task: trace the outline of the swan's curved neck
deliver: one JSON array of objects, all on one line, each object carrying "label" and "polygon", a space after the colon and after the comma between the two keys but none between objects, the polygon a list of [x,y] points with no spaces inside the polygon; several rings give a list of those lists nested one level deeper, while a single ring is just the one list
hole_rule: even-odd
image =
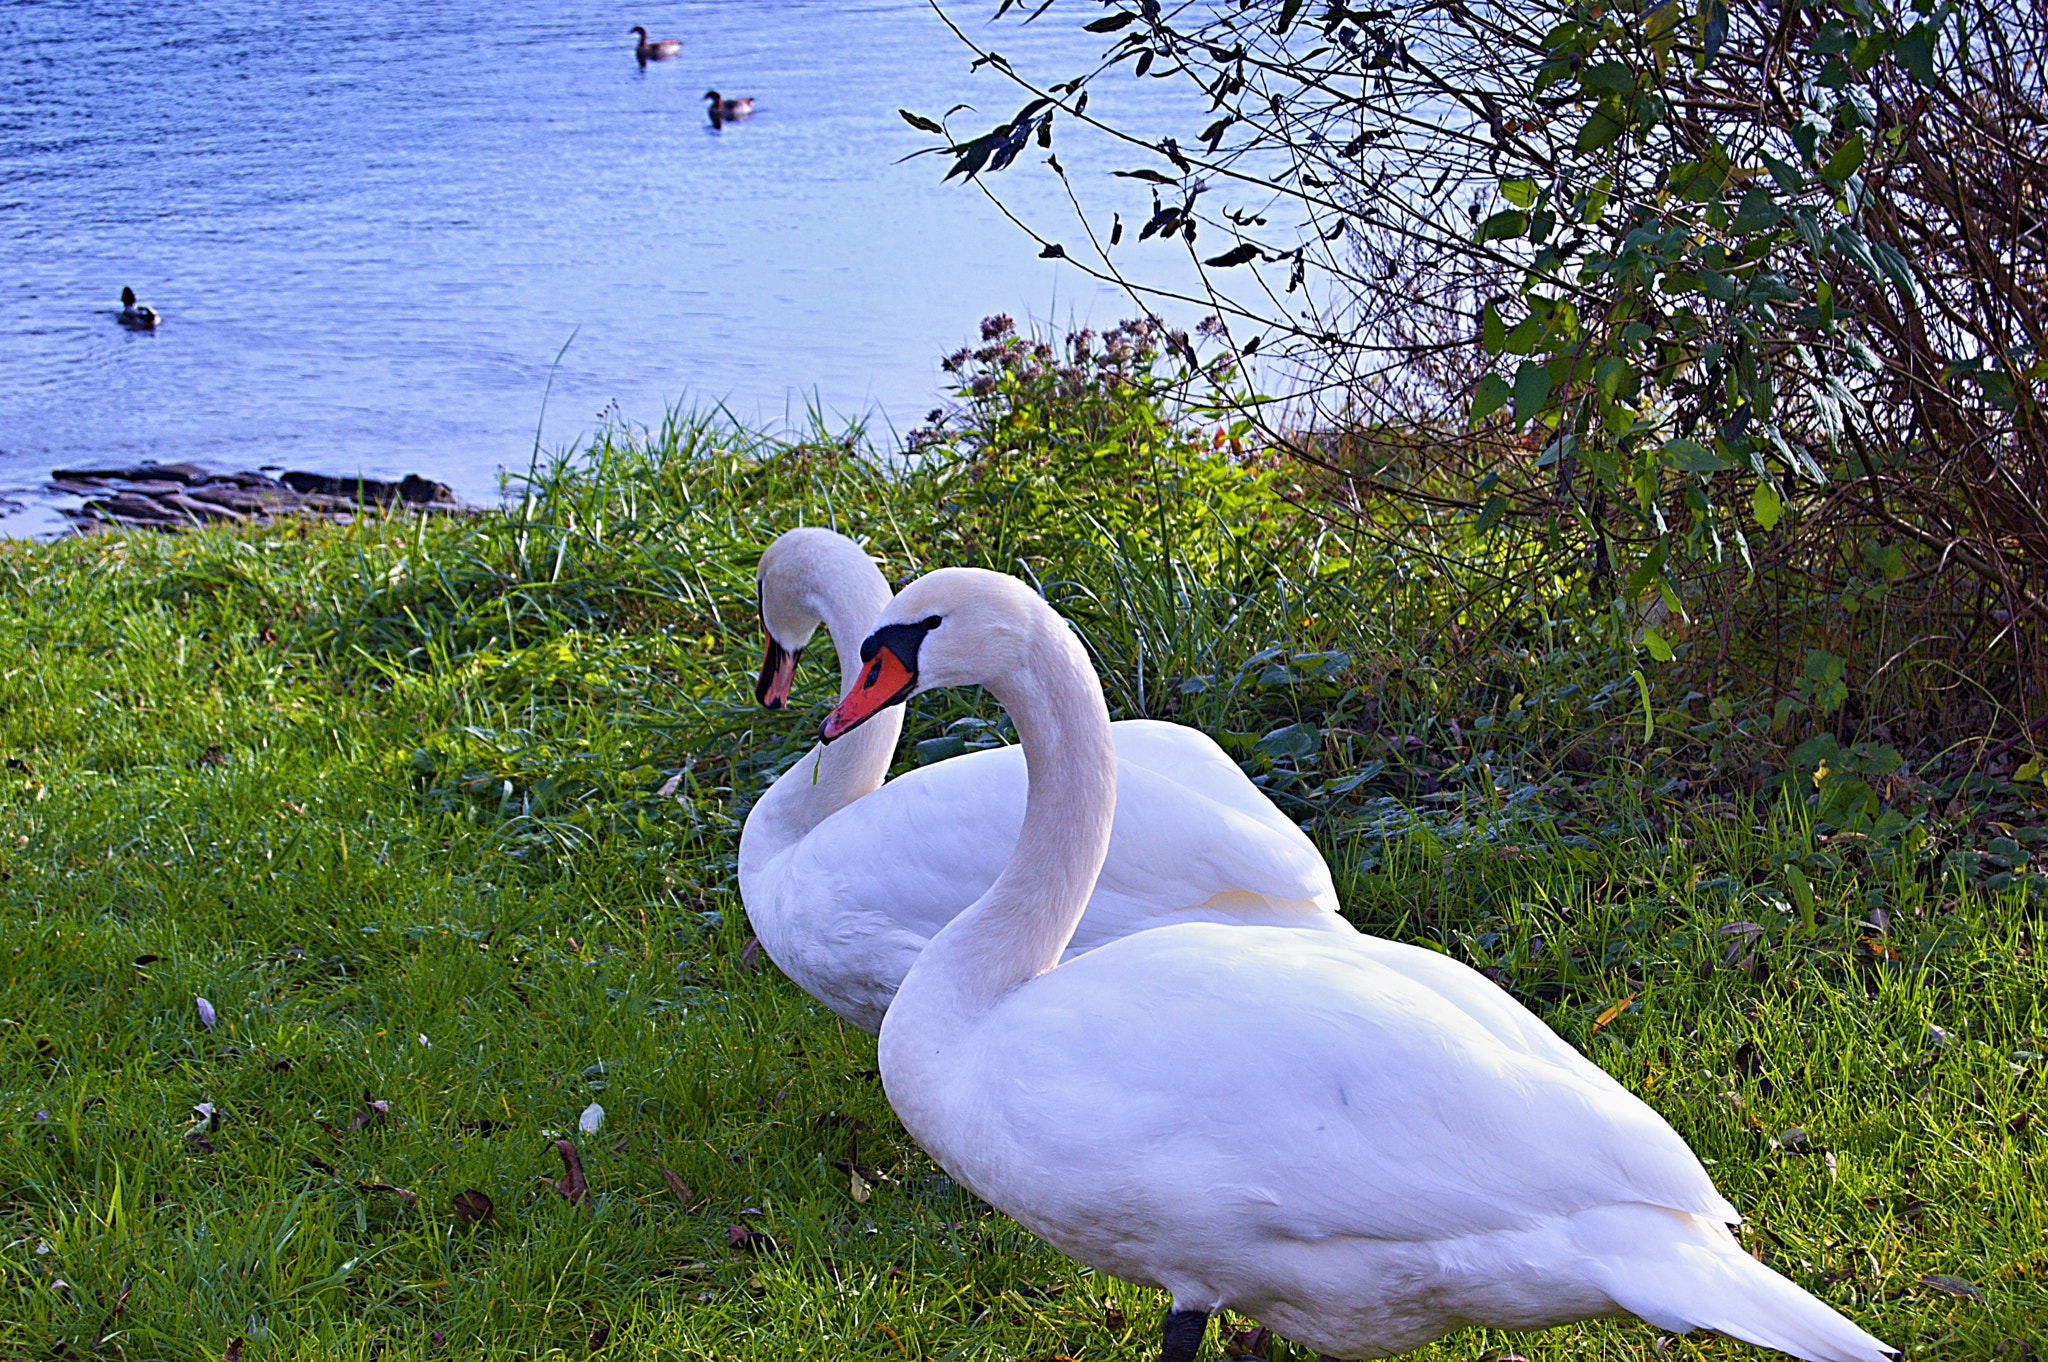
[{"label": "swan's curved neck", "polygon": [[1014,721],[1030,774],[1026,811],[1015,852],[992,887],[936,935],[911,970],[889,1014],[928,1037],[969,1023],[1013,988],[1056,964],[1076,929],[1107,854],[1116,798],[1116,755],[1104,698],[1080,641],[1049,611],[1020,668],[986,684]]},{"label": "swan's curved neck", "polygon": [[[900,705],[879,716],[830,746],[818,745],[784,773],[756,803],[747,820],[739,852],[742,874],[783,852],[834,812],[877,788],[886,774],[905,716]],[[811,602],[833,641],[841,672],[841,694],[850,689],[861,671],[860,646],[876,617],[889,602],[890,592],[879,572],[863,558],[859,569],[828,575],[814,592]]]}]

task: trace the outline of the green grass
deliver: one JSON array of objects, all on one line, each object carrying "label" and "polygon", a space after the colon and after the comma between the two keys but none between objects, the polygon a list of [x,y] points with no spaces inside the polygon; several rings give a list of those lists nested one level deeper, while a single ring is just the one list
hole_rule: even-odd
[{"label": "green grass", "polygon": [[[1286,521],[1245,487],[1168,525],[1137,481],[1123,517],[1015,513],[1018,485],[941,454],[892,478],[829,440],[784,449],[712,423],[676,422],[646,445],[604,441],[587,468],[555,469],[510,517],[0,545],[0,1291],[0,1356],[217,1358],[239,1337],[246,1357],[641,1355],[733,1359],[1135,1359],[1154,1355],[1162,1298],[1080,1270],[950,1185],[894,1124],[876,1080],[874,1050],[742,948],[748,937],[731,876],[739,823],[752,796],[800,751],[830,693],[832,668],[807,660],[792,715],[754,709],[753,555],[785,526],[831,519],[870,538],[896,575],[953,560],[1028,566],[1087,632],[1118,714],[1172,715],[1214,731],[1318,835],[1361,927],[1439,946],[1486,969],[1660,1110],[1708,1161],[1756,1252],[1916,1358],[1980,1358],[2040,1340],[2048,1305],[2048,1202],[2035,1175],[2048,1038],[2039,913],[2018,890],[1964,893],[1937,857],[1959,834],[1935,819],[1927,843],[1842,835],[1790,786],[1685,783],[1684,748],[1643,741],[1637,691],[1570,636],[1526,633],[1462,652],[1442,641],[1465,588],[1372,545]],[[1531,1336],[1456,1334],[1420,1357],[1738,1357],[1748,1348],[1613,1322]],[[975,695],[919,700],[905,754],[1002,739],[999,716]],[[593,1196],[572,1204],[549,1131],[576,1140]],[[459,1224],[452,1198],[474,1188],[491,1198],[489,1220]],[[607,1113],[595,1137],[575,1134],[590,1102]]]}]

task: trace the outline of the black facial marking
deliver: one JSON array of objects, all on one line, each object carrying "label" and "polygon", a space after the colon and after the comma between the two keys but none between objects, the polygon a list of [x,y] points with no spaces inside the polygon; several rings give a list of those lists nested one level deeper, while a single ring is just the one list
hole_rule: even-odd
[{"label": "black facial marking", "polygon": [[[918,670],[917,658],[921,644],[926,635],[941,624],[941,616],[934,615],[914,623],[899,623],[882,626],[874,630],[861,645],[860,656],[864,662],[871,662],[881,648],[886,647],[914,677]],[[879,674],[872,667],[864,678],[864,685],[872,685]]]}]

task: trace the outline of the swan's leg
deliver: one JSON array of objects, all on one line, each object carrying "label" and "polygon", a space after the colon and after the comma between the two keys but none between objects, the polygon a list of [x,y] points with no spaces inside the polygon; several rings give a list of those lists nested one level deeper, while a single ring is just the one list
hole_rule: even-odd
[{"label": "swan's leg", "polygon": [[1175,1309],[1166,1316],[1162,1332],[1162,1347],[1161,1362],[1193,1362],[1205,1334],[1208,1318],[1207,1311],[1191,1309],[1183,1310]]}]

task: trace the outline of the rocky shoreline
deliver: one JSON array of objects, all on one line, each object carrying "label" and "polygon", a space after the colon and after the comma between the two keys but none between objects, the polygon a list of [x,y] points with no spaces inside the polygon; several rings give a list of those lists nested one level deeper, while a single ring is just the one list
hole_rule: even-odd
[{"label": "rocky shoreline", "polygon": [[448,486],[414,474],[397,481],[339,477],[291,470],[275,477],[256,471],[219,473],[191,463],[145,464],[55,470],[48,490],[86,498],[83,505],[62,511],[81,534],[129,528],[174,531],[215,523],[267,522],[282,516],[310,516],[348,525],[364,509],[442,514],[470,513],[475,509],[462,504]]}]

